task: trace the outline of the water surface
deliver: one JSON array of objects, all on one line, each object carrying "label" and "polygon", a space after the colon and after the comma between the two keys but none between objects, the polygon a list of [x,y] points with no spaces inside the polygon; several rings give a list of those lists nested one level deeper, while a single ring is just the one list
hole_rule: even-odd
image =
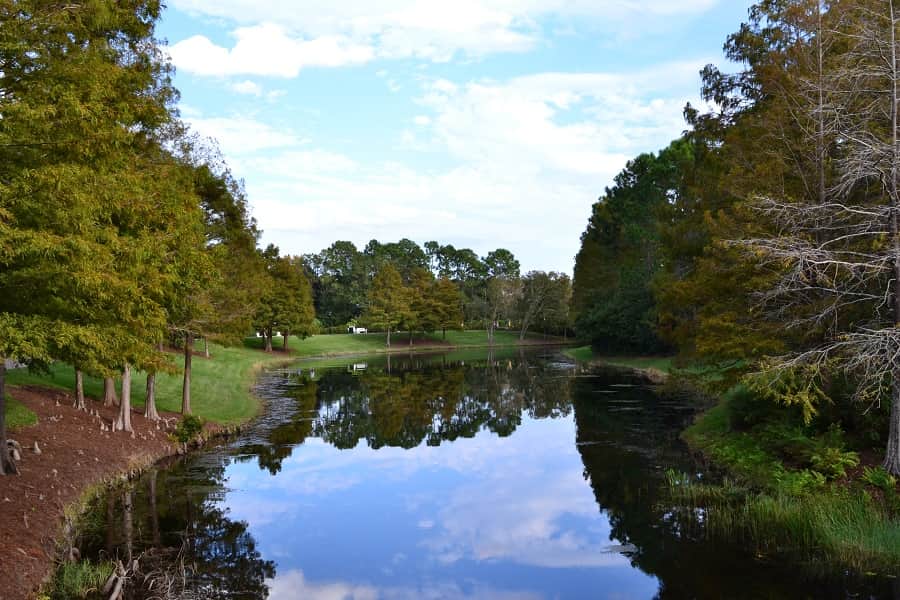
[{"label": "water surface", "polygon": [[668,506],[663,490],[665,470],[700,471],[678,437],[696,411],[689,400],[664,400],[624,377],[585,373],[553,351],[354,360],[327,366],[303,364],[264,375],[258,392],[269,401],[267,413],[238,438],[143,478],[126,491],[111,492],[97,507],[93,526],[86,529],[84,547],[88,555],[133,555],[149,549],[180,548],[192,588],[202,598],[327,599],[487,598],[492,599],[647,598],[756,598],[891,597],[890,584],[841,573],[810,577],[795,566],[759,560],[737,547],[704,541],[681,515]]}]

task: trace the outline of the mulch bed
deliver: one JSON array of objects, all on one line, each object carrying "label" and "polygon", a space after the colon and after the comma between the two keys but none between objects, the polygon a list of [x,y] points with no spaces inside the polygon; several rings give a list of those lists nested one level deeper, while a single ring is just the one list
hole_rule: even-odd
[{"label": "mulch bed", "polygon": [[[33,597],[41,584],[51,572],[58,553],[56,542],[63,525],[64,507],[78,500],[86,489],[134,469],[146,466],[165,456],[176,453],[177,446],[171,442],[164,425],[147,420],[138,411],[132,414],[133,433],[101,431],[101,421],[109,427],[119,408],[103,408],[101,403],[88,400],[88,408],[100,415],[94,415],[72,408],[73,396],[62,391],[48,390],[28,386],[8,389],[10,394],[38,415],[38,424],[7,434],[22,445],[22,461],[18,464],[20,475],[0,476],[0,600],[18,600]],[[180,415],[161,414],[174,427]],[[40,455],[32,451],[36,440],[41,451]]]}]

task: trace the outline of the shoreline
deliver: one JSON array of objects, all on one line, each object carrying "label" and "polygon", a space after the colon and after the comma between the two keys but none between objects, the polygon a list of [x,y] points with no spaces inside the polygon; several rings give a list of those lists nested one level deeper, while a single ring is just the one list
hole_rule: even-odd
[{"label": "shoreline", "polygon": [[[223,424],[207,421],[199,437],[183,445],[168,437],[181,419],[181,414],[159,411],[163,420],[157,423],[144,419],[142,409],[132,409],[133,433],[102,431],[101,424],[110,425],[118,411],[117,407],[104,408],[99,401],[88,399],[88,413],[73,408],[74,394],[69,390],[49,385],[32,384],[8,386],[8,394],[37,415],[39,422],[9,432],[9,437],[22,445],[20,475],[4,477],[0,498],[0,560],[5,568],[0,571],[0,600],[22,600],[34,598],[52,577],[58,563],[71,550],[71,537],[76,533],[77,523],[91,499],[116,482],[131,479],[163,461],[198,450],[219,439],[236,433],[265,410],[266,402],[253,391],[260,374],[266,368],[278,368],[292,363],[326,359],[478,349],[529,347],[565,347],[572,342],[526,340],[517,344],[400,346],[368,352],[340,352],[303,356],[277,351],[270,354],[257,350],[242,387],[256,405],[253,414],[237,423]],[[40,455],[33,451],[35,441],[39,444]]]}]

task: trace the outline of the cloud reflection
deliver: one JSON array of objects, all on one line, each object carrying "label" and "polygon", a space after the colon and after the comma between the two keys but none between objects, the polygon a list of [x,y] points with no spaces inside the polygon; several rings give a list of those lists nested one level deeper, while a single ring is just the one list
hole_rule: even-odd
[{"label": "cloud reflection", "polygon": [[417,587],[407,586],[380,588],[370,585],[341,582],[314,582],[307,580],[303,572],[299,570],[293,570],[266,582],[270,589],[269,600],[452,600],[459,600],[475,598],[489,600],[538,600],[544,597],[535,593],[497,590],[490,587],[477,584],[466,590],[452,582],[438,583]]}]

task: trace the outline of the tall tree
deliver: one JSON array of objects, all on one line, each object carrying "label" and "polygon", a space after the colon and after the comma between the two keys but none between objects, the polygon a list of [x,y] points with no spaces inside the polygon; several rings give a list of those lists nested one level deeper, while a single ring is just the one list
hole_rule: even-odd
[{"label": "tall tree", "polygon": [[462,296],[457,286],[449,279],[443,277],[436,280],[435,285],[434,292],[438,316],[437,325],[442,331],[443,338],[446,339],[446,333],[447,329],[461,329],[464,317],[462,307]]},{"label": "tall tree", "polygon": [[399,272],[389,263],[383,266],[376,274],[373,280],[368,300],[368,310],[366,318],[372,325],[385,328],[387,333],[386,344],[390,348],[391,332],[410,318],[411,310],[409,292],[405,286]]},{"label": "tall tree", "polygon": [[804,329],[815,328],[826,332],[822,342],[776,363],[779,368],[804,369],[811,378],[839,367],[858,384],[856,397],[879,405],[883,398],[891,398],[888,436],[883,467],[892,474],[900,474],[900,266],[900,106],[900,9],[895,0],[861,1],[848,12],[838,33],[847,43],[846,51],[836,57],[827,77],[834,99],[833,118],[836,139],[841,140],[834,159],[837,179],[826,200],[798,200],[770,195],[754,198],[755,209],[777,225],[776,234],[741,240],[751,253],[780,266],[777,283],[761,296],[772,314],[792,325]]}]

